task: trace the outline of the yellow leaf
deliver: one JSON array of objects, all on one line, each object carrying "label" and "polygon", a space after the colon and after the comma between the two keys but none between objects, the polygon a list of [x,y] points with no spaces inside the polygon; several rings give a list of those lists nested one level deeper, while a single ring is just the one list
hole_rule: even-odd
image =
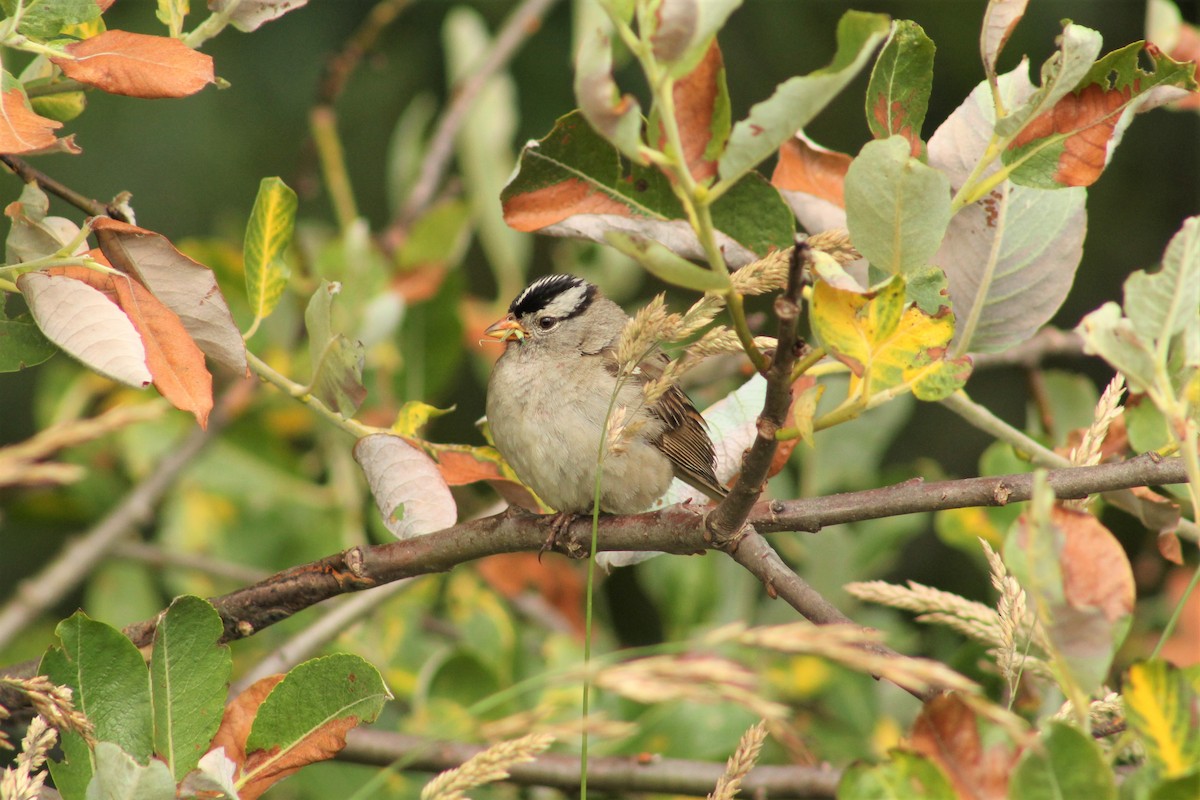
[{"label": "yellow leaf", "polygon": [[944,307],[932,316],[915,306],[906,307],[904,279],[898,274],[879,287],[863,293],[837,288],[819,279],[815,285],[812,302],[813,331],[829,352],[849,367],[853,375],[850,392],[866,401],[884,392],[896,394],[907,389],[923,400],[939,400],[961,387],[970,371],[970,360],[965,357],[946,359],[946,351],[954,331],[954,316]]},{"label": "yellow leaf", "polygon": [[1148,757],[1161,770],[1163,777],[1169,778],[1179,776],[1192,769],[1200,755],[1200,733],[1191,726],[1190,721],[1196,698],[1182,673],[1159,659],[1134,665],[1130,670],[1124,696],[1127,714],[1131,726],[1140,736]]},{"label": "yellow leaf", "polygon": [[297,201],[296,193],[278,177],[269,177],[261,181],[245,234],[244,247],[245,278],[248,297],[255,316],[252,330],[273,311],[281,296],[290,275],[290,268],[283,256],[292,239]]},{"label": "yellow leaf", "polygon": [[453,406],[447,409],[440,409],[434,406],[418,401],[407,401],[399,410],[395,421],[391,427],[392,431],[401,436],[408,437],[416,437],[419,432],[430,420],[450,413],[454,410]]}]

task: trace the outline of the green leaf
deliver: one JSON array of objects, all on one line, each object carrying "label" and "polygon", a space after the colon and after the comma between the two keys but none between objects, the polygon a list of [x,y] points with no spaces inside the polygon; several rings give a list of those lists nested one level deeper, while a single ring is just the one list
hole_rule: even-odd
[{"label": "green leaf", "polygon": [[899,20],[894,23],[891,35],[877,59],[872,71],[866,94],[866,114],[869,128],[876,139],[885,139],[894,135],[902,136],[910,143],[913,155],[921,155],[923,148],[921,140],[921,129],[928,107],[932,86],[935,45],[919,25],[909,20]]},{"label": "green leaf", "polygon": [[1149,760],[1159,775],[1168,778],[1180,777],[1193,770],[1200,761],[1200,732],[1192,722],[1196,713],[1200,712],[1196,693],[1183,673],[1162,660],[1153,660],[1131,666],[1123,693],[1126,714],[1130,727],[1138,736]]},{"label": "green leaf", "polygon": [[470,238],[470,214],[466,204],[459,200],[448,200],[436,204],[412,223],[407,236],[394,257],[396,265],[402,272],[425,267],[449,268],[456,265],[465,251]]},{"label": "green leaf", "polygon": [[650,273],[667,283],[696,291],[722,291],[730,287],[728,274],[696,265],[676,255],[655,241],[610,230],[605,236],[605,240],[617,250],[641,263]]},{"label": "green leaf", "polygon": [[45,362],[58,352],[58,348],[43,335],[37,325],[26,314],[14,319],[3,318],[3,313],[0,309],[0,372],[15,372]]},{"label": "green leaf", "polygon": [[[90,21],[100,16],[101,10],[96,0],[41,0],[41,2],[30,2],[26,0],[23,4],[23,12],[18,30],[23,34],[32,38],[45,40],[57,37],[65,27]],[[16,10],[18,0],[0,0],[0,7],[8,17],[12,17]]]},{"label": "green leaf", "polygon": [[845,183],[845,197],[848,227],[855,246],[875,267],[890,275],[904,274],[927,267],[939,248],[951,218],[949,181],[943,173],[910,156],[910,141],[900,136],[893,136],[888,139],[866,143],[849,168]]},{"label": "green leaf", "polygon": [[[578,110],[559,119],[549,135],[526,146],[521,156],[519,171],[502,192],[504,218],[513,229],[550,235],[580,237],[603,243],[609,230],[651,238],[681,257],[705,261],[704,252],[666,178],[659,170],[631,163],[589,126]],[[737,267],[755,260],[772,249],[790,246],[794,233],[794,217],[779,193],[756,172],[735,183],[711,208],[718,241],[728,265]]]},{"label": "green leaf", "polygon": [[[1010,178],[1014,183],[1046,189],[1091,185],[1101,174],[1132,115],[1125,113],[1152,88],[1172,86],[1190,90],[1196,89],[1195,63],[1174,61],[1150,43],[1138,42],[1108,54],[1096,62],[1077,85],[1046,110],[1029,120],[1002,153],[1002,162],[1011,169]],[[1151,67],[1148,71],[1141,68],[1143,62]]]},{"label": "green leaf", "polygon": [[889,28],[887,15],[848,11],[839,22],[837,33],[838,49],[830,65],[807,75],[792,78],[779,85],[769,99],[753,106],[747,118],[738,122],[733,128],[728,146],[719,163],[720,185],[730,184],[775,153],[779,146],[808,124],[862,69],[874,48],[882,41]]},{"label": "green leaf", "polygon": [[1066,798],[1087,798],[1091,800],[1116,800],[1117,792],[1113,773],[1097,744],[1079,729],[1062,722],[1052,722],[1035,744],[1025,749],[1012,774],[1008,796],[1014,800],[1062,800]]},{"label": "green leaf", "polygon": [[888,761],[875,765],[855,764],[846,770],[838,786],[837,793],[838,800],[909,800],[914,797],[923,800],[955,800],[958,796],[949,780],[938,765],[923,756],[899,750],[892,750]]},{"label": "green leaf", "polygon": [[1124,374],[1131,390],[1143,394],[1155,385],[1155,357],[1150,345],[1138,336],[1131,322],[1122,315],[1120,307],[1115,303],[1109,302],[1085,316],[1075,330],[1083,339],[1086,353],[1100,356],[1111,365]]},{"label": "green leaf", "polygon": [[[94,725],[96,740],[115,744],[141,764],[149,762],[153,751],[153,726],[148,673],[141,655],[129,639],[112,627],[89,618],[80,611],[57,625],[56,631],[62,646],[51,647],[42,659],[39,671],[58,684],[71,687],[76,705]],[[93,771],[86,742],[77,734],[65,730],[62,734],[62,745],[67,761],[51,762],[51,771],[60,791],[67,800],[82,798]]]},{"label": "green leaf", "polygon": [[176,781],[181,781],[185,775],[196,767],[216,732],[222,718],[232,665],[229,647],[218,642],[225,630],[220,616],[208,602],[197,597],[183,596],[174,600],[156,628],[150,670],[155,726],[155,752],[166,761]]},{"label": "green leaf", "polygon": [[290,268],[283,256],[292,240],[297,202],[297,195],[278,177],[262,178],[245,234],[244,250],[245,278],[248,298],[255,316],[252,329],[275,309],[290,276]]},{"label": "green leaf", "polygon": [[[1156,272],[1136,271],[1125,281],[1123,309],[1139,338],[1146,343],[1155,343],[1161,348],[1175,336],[1185,332],[1192,337],[1200,337],[1200,215],[1188,219],[1171,240],[1164,255],[1161,268]],[[1193,356],[1200,356],[1200,347],[1188,348]]]},{"label": "green leaf", "polygon": [[304,750],[314,746],[313,739],[319,737],[327,741],[314,745],[322,752],[327,752],[328,737],[344,737],[346,731],[359,724],[374,722],[390,695],[377,669],[360,657],[348,654],[336,654],[305,662],[292,669],[281,682],[274,687],[259,708],[246,742],[246,753],[264,753],[261,761],[256,761],[256,767],[242,776],[242,786],[260,774],[269,774],[282,760],[308,755]]},{"label": "green leaf", "polygon": [[185,18],[189,12],[190,0],[157,0],[156,18],[168,27],[169,33],[172,37],[180,37]]},{"label": "green leaf", "polygon": [[310,300],[305,313],[305,323],[309,336],[310,356],[313,362],[313,375],[310,385],[312,393],[325,404],[345,418],[352,416],[366,396],[366,389],[361,382],[365,355],[362,344],[332,330],[332,300],[341,290],[341,284],[323,281]]},{"label": "green leaf", "polygon": [[83,113],[87,105],[87,97],[83,91],[77,92],[61,92],[29,98],[31,106],[34,112],[43,117],[61,122],[71,121]]},{"label": "green leaf", "polygon": [[153,759],[146,765],[141,765],[117,745],[103,740],[97,744],[95,752],[96,772],[86,789],[86,800],[173,800],[176,796],[176,783],[164,762]]},{"label": "green leaf", "polygon": [[944,307],[952,310],[948,289],[947,277],[941,269],[935,266],[928,266],[910,271],[907,275],[906,298],[927,314],[936,315]]}]

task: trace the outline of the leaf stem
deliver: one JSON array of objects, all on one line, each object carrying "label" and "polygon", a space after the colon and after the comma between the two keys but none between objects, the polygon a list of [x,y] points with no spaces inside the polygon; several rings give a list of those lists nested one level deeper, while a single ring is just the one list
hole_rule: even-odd
[{"label": "leaf stem", "polygon": [[246,353],[248,367],[262,380],[275,386],[286,394],[297,400],[337,427],[355,437],[359,438],[376,433],[388,433],[387,429],[366,425],[352,418],[344,418],[311,393],[308,388],[293,381],[275,370],[248,349]]},{"label": "leaf stem", "polygon": [[822,359],[828,354],[823,347],[812,347],[803,355],[799,358],[790,375],[790,380],[793,382],[806,373]]},{"label": "leaf stem", "polygon": [[325,106],[314,108],[310,115],[310,128],[340,231],[345,236],[359,215],[345,162],[344,152],[336,124],[336,118],[331,108]]},{"label": "leaf stem", "polygon": [[960,390],[942,400],[941,404],[955,413],[975,427],[1010,445],[1015,449],[1024,453],[1036,464],[1047,467],[1060,468],[1072,466],[1069,459],[1056,453],[993,414],[990,410],[970,399],[964,390]]}]

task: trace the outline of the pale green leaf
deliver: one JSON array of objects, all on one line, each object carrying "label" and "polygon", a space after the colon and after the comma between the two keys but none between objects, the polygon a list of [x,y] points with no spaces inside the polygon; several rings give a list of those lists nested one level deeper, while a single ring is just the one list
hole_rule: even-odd
[{"label": "pale green leaf", "polygon": [[1172,337],[1189,330],[1193,336],[1200,336],[1200,215],[1187,219],[1178,233],[1171,239],[1163,258],[1161,269],[1153,273],[1138,271],[1129,276],[1124,287],[1124,311],[1139,338],[1147,344],[1153,343],[1164,351]]},{"label": "pale green leaf", "polygon": [[1052,722],[1036,742],[1024,750],[1012,774],[1008,795],[1011,800],[1065,800],[1069,798],[1087,798],[1091,800],[1116,800],[1116,786],[1113,773],[1100,749],[1092,739],[1077,728],[1063,722]]},{"label": "pale green leaf", "polygon": [[845,198],[848,228],[855,246],[874,266],[889,275],[909,273],[927,267],[940,246],[951,217],[949,181],[944,174],[912,157],[910,141],[901,136],[866,143],[850,167],[845,182]]},{"label": "pale green leaf", "polygon": [[146,766],[140,764],[117,745],[110,742],[100,741],[95,748],[95,774],[87,787],[86,800],[175,800],[175,783],[168,768],[163,762],[152,758]]}]

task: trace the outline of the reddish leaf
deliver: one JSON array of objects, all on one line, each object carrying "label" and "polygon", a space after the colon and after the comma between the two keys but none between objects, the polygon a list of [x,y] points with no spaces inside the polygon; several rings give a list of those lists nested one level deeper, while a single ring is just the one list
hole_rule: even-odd
[{"label": "reddish leaf", "polygon": [[1135,600],[1135,586],[1131,567],[1123,549],[1112,533],[1092,515],[1055,506],[1052,516],[1053,521],[1062,531],[1065,539],[1060,558],[1063,576],[1064,597],[1068,604],[1076,608],[1099,608],[1110,624],[1132,613]]},{"label": "reddish leaf", "polygon": [[560,558],[540,559],[536,553],[509,553],[486,557],[477,563],[477,570],[487,583],[506,598],[513,600],[528,591],[533,591],[558,612],[578,637],[584,636],[585,624],[582,612],[584,587],[580,574],[567,559]]},{"label": "reddish leaf", "polygon": [[398,295],[403,298],[406,304],[413,304],[422,302],[435,296],[442,285],[449,269],[444,264],[430,264],[396,274],[391,281],[391,289]]},{"label": "reddish leaf", "polygon": [[177,408],[192,413],[204,428],[213,405],[212,376],[205,367],[203,354],[189,335],[176,315],[136,281],[107,274],[81,267],[62,267],[45,270],[48,274],[68,277],[86,284],[103,293],[127,315],[140,336],[146,351],[146,363],[158,391]]},{"label": "reddish leaf", "polygon": [[1001,745],[993,745],[985,750],[979,733],[975,711],[955,695],[947,694],[936,698],[928,703],[914,724],[910,740],[911,747],[939,765],[955,787],[957,796],[965,800],[1004,800],[1007,795],[1009,775],[1016,762],[1018,753]]},{"label": "reddish leaf", "polygon": [[63,149],[74,154],[81,152],[70,137],[59,140],[53,132],[62,127],[62,123],[36,114],[30,107],[22,89],[14,88],[0,93],[0,153],[9,154],[32,153],[51,149]]},{"label": "reddish leaf", "polygon": [[210,751],[223,747],[227,757],[235,763],[243,772],[246,759],[245,745],[258,709],[274,687],[286,677],[282,673],[260,679],[242,692],[227,705],[220,725],[210,747]]},{"label": "reddish leaf", "polygon": [[[704,183],[715,177],[717,172],[717,160],[729,135],[730,117],[723,58],[715,37],[700,63],[689,73],[674,83],[673,95],[684,160],[696,182]],[[660,129],[659,148],[665,145],[666,133]]]},{"label": "reddish leaf", "polygon": [[800,132],[780,147],[777,163],[770,182],[779,190],[804,228],[811,233],[846,226],[844,191],[845,178],[852,161],[851,156],[823,148]]},{"label": "reddish leaf", "polygon": [[206,355],[240,375],[246,372],[245,346],[227,305],[211,270],[179,252],[167,238],[157,233],[105,217],[94,217],[89,220],[103,253],[114,267],[136,278],[179,316],[184,326]]},{"label": "reddish leaf", "polygon": [[175,39],[116,30],[110,30],[88,39],[65,46],[65,55],[50,58],[68,77],[111,93],[143,98],[183,97],[197,92],[215,80],[211,57],[193,50]]},{"label": "reddish leaf", "polygon": [[529,490],[521,483],[504,463],[498,452],[489,447],[474,447],[462,445],[446,445],[410,440],[415,446],[422,446],[431,452],[436,460],[439,471],[448,485],[463,485],[485,480],[510,504],[536,511],[544,510]]},{"label": "reddish leaf", "polygon": [[[1200,664],[1200,593],[1192,591],[1185,600],[1175,633],[1163,644],[1160,657],[1182,669]],[[1192,569],[1181,567],[1170,572],[1165,580],[1164,607],[1173,608],[1182,601],[1192,575]]]},{"label": "reddish leaf", "polygon": [[[1181,64],[1166,56],[1152,42],[1126,46],[1099,59],[1076,89],[1062,98],[1049,110],[1030,121],[1015,138],[1003,154],[1003,163],[1013,165],[1012,181],[1039,188],[1091,185],[1103,171],[1117,139],[1115,135],[1129,121],[1125,112],[1154,87],[1178,87],[1188,90],[1195,90],[1194,64]],[[1141,68],[1142,59],[1150,65],[1150,71]]]},{"label": "reddish leaf", "polygon": [[1156,539],[1156,544],[1160,554],[1165,559],[1177,565],[1183,565],[1182,546],[1181,541],[1175,532],[1161,532]]}]

